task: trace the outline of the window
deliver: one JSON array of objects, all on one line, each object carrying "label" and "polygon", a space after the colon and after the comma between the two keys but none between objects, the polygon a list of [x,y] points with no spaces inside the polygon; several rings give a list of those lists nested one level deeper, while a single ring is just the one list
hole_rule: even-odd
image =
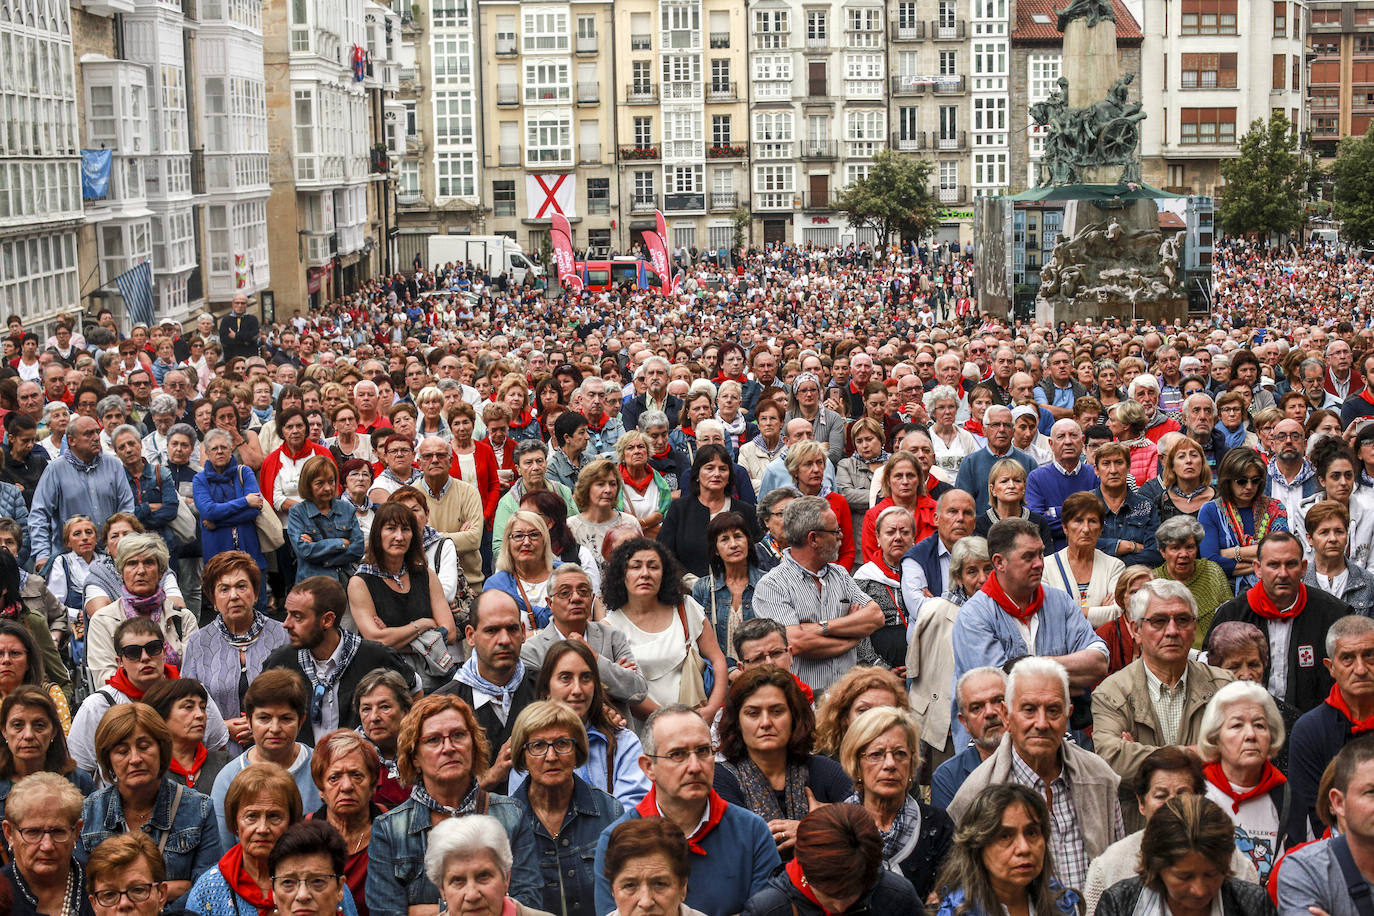
[{"label": "window", "polygon": [[437,196],[441,198],[464,197],[475,197],[475,159],[472,153],[450,152],[440,151],[435,154],[437,185]]},{"label": "window", "polygon": [[523,48],[526,52],[549,51],[569,51],[569,30],[568,15],[565,11],[555,10],[536,10],[523,12],[524,32]]},{"label": "window", "polygon": [[728,93],[730,89],[731,77],[730,60],[725,58],[711,60],[711,92],[716,93]]},{"label": "window", "polygon": [[467,0],[433,0],[432,9],[432,25],[436,28],[456,28],[467,29],[470,23]]},{"label": "window", "polygon": [[80,278],[77,269],[76,246],[76,229],[55,233],[30,232],[21,236],[0,241],[0,298],[23,315],[42,315],[78,307]]},{"label": "window", "polygon": [[569,64],[565,61],[539,60],[526,63],[524,68],[525,86],[525,103],[530,103],[567,102],[571,97],[571,85],[569,75]]},{"label": "window", "polygon": [[1181,108],[1180,113],[1180,137],[1179,141],[1180,145],[1234,144],[1236,139],[1236,108]]},{"label": "window", "polygon": [[786,10],[755,10],[754,17],[755,50],[776,50],[786,48],[790,29],[790,12]]},{"label": "window", "polygon": [[497,54],[506,53],[514,53],[517,47],[516,32],[516,17],[512,15],[497,15],[495,25],[495,34],[496,50]]},{"label": "window", "polygon": [[1000,152],[974,153],[974,168],[973,185],[983,187],[999,187],[1007,185],[1008,167],[1008,154]]},{"label": "window", "polygon": [[973,46],[974,68],[974,74],[979,75],[1004,74],[1007,69],[1007,44],[1003,41],[992,41],[988,42],[975,42]]},{"label": "window", "polygon": [[854,80],[865,79],[881,79],[883,75],[883,54],[845,54],[845,73],[846,79]]},{"label": "window", "polygon": [[215,272],[226,272],[231,269],[232,243],[228,212],[229,207],[222,205],[215,205],[207,208],[208,246],[210,253],[210,271]]},{"label": "window", "polygon": [[795,186],[794,167],[790,164],[784,165],[755,165],[753,188],[758,197],[756,204],[763,207],[779,208],[784,206],[790,208],[794,200]]},{"label": "window", "polygon": [[917,4],[912,0],[903,0],[898,4],[897,13],[897,24],[899,29],[914,29],[918,27],[919,16],[918,18]]},{"label": "window", "polygon": [[845,138],[849,145],[848,155],[862,157],[870,157],[876,154],[886,133],[886,112],[880,109],[876,110],[849,110],[845,115]]},{"label": "window", "polygon": [[939,137],[943,140],[949,140],[957,137],[958,125],[958,106],[942,105],[939,109]]},{"label": "window", "polygon": [[792,78],[792,57],[788,55],[755,55],[753,59],[754,67],[754,79],[761,81],[785,80],[790,82]]},{"label": "window", "polygon": [[652,201],[655,195],[654,173],[650,171],[634,171],[633,176],[633,189],[635,201]]},{"label": "window", "polygon": [[1272,80],[1271,89],[1276,90],[1281,90],[1285,89],[1287,65],[1287,56],[1284,54],[1274,54],[1272,60]]},{"label": "window", "polygon": [[1182,0],[1182,8],[1180,28],[1182,35],[1196,35],[1237,34],[1237,0]]},{"label": "window", "polygon": [[666,186],[669,193],[701,193],[703,189],[703,167],[698,165],[667,167],[665,176]]},{"label": "window", "polygon": [[974,118],[973,130],[987,132],[1004,132],[1007,128],[1006,116],[1007,112],[1007,100],[1005,96],[990,96],[986,97],[977,97],[973,100]]},{"label": "window", "polygon": [[732,120],[730,115],[712,115],[712,127],[711,138],[712,146],[717,147],[729,146],[732,142]]},{"label": "window", "polygon": [[[314,117],[313,90],[295,90],[293,94],[293,124],[295,135],[295,152],[297,156],[309,155],[315,152],[313,128],[315,121]],[[307,177],[314,178],[313,174]]]},{"label": "window", "polygon": [[493,201],[493,215],[499,217],[512,217],[516,215],[516,190],[514,181],[494,181],[492,185]]},{"label": "window", "polygon": [[434,91],[433,98],[435,117],[435,142],[439,145],[471,145],[474,141],[473,103],[471,96],[465,93],[450,91]]},{"label": "window", "polygon": [[630,37],[630,46],[632,51],[639,50],[650,50],[652,43],[651,29],[652,25],[651,14],[647,12],[633,12],[631,16]]},{"label": "window", "polygon": [[734,226],[728,225],[711,225],[707,227],[709,247],[713,250],[730,249],[734,243]]},{"label": "window", "polygon": [[610,178],[599,178],[591,177],[586,180],[588,214],[601,215],[608,214],[610,210]]},{"label": "window", "polygon": [[957,66],[957,52],[952,50],[939,51],[938,68],[938,75],[943,76],[954,76],[958,75]]},{"label": "window", "polygon": [[611,230],[608,228],[599,229],[595,228],[588,228],[588,246],[589,252],[603,254],[609,251],[611,244]]},{"label": "window", "polygon": [[807,10],[807,37],[808,43],[817,44],[824,44],[828,38],[828,16],[826,11],[820,10]]},{"label": "window", "polygon": [[938,175],[939,187],[942,189],[953,189],[957,187],[958,181],[958,161],[942,160],[938,164]]},{"label": "window", "polygon": [[956,12],[954,0],[939,0],[937,11],[937,26],[942,29],[952,29],[955,25],[955,18]]},{"label": "window", "polygon": [[713,194],[730,194],[734,192],[734,174],[732,170],[724,168],[718,168],[712,170],[711,190]]},{"label": "window", "polygon": [[1189,89],[1235,88],[1237,84],[1237,53],[1184,53],[1181,57],[1181,88]]},{"label": "window", "polygon": [[899,137],[904,140],[913,140],[917,138],[919,130],[919,109],[914,106],[903,106],[898,109]]},{"label": "window", "polygon": [[632,88],[632,94],[639,95],[652,93],[652,64],[647,61],[633,61],[631,66]]},{"label": "window", "polygon": [[1273,33],[1274,37],[1286,37],[1287,29],[1287,0],[1274,0],[1273,7]]},{"label": "window", "polygon": [[634,145],[638,148],[652,147],[653,143],[652,116],[640,116],[633,119],[633,131]]},{"label": "window", "polygon": [[662,59],[662,77],[664,83],[686,83],[699,84],[701,80],[701,57],[696,55],[668,55]]},{"label": "window", "polygon": [[398,194],[404,196],[418,196],[421,192],[419,161],[411,159],[401,161],[399,175]]},{"label": "window", "polygon": [[444,35],[432,37],[431,44],[433,59],[433,74],[436,83],[471,84],[471,55],[468,37]]},{"label": "window", "polygon": [[572,122],[571,113],[566,111],[541,111],[527,115],[526,134],[526,155],[528,163],[545,162],[571,162],[573,158],[572,152]]},{"label": "window", "polygon": [[597,46],[596,18],[592,15],[578,15],[576,22],[577,51],[595,51]]},{"label": "window", "polygon": [[773,112],[761,111],[755,113],[753,139],[757,142],[788,142],[794,139],[793,128],[793,116],[791,112],[783,111]]},{"label": "window", "polygon": [[881,43],[882,22],[881,10],[874,8],[849,8],[847,20],[848,29],[847,42],[848,46],[858,48],[879,47]]}]

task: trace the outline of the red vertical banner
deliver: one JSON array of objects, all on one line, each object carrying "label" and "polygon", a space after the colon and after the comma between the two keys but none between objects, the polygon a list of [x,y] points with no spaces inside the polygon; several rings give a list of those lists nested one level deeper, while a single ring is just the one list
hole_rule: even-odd
[{"label": "red vertical banner", "polygon": [[553,213],[550,237],[559,284],[567,291],[576,293],[582,290],[582,279],[577,275],[571,240],[571,228],[566,217],[559,213]]},{"label": "red vertical banner", "polygon": [[647,231],[642,234],[649,256],[650,265],[659,276],[661,293],[665,296],[669,296],[672,284],[670,263],[668,254],[663,238],[656,232]]}]

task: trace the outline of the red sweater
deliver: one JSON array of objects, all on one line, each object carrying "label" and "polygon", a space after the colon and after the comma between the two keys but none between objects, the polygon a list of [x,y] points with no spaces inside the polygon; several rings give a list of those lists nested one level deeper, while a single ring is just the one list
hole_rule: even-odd
[{"label": "red sweater", "polygon": [[[494,451],[488,443],[482,440],[476,440],[473,456],[477,479],[464,481],[477,488],[482,498],[486,526],[490,528],[493,524],[495,511],[501,495]],[[453,453],[449,472],[452,477],[463,480],[458,454]],[[508,440],[508,445],[514,444]]]}]

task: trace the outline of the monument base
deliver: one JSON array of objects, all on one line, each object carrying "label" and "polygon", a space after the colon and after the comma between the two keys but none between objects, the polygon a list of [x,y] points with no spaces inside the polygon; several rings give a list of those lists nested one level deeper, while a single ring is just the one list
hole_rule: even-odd
[{"label": "monument base", "polygon": [[1100,321],[1104,319],[1143,320],[1155,324],[1181,323],[1186,316],[1187,297],[1178,287],[1178,237],[1163,238],[1158,225],[1158,208],[1153,200],[1101,201],[1078,199],[1067,201],[1062,233],[1049,262],[1041,269],[1041,285],[1035,308],[1038,323]]},{"label": "monument base", "polygon": [[1068,103],[1071,108],[1087,108],[1099,102],[1118,77],[1118,54],[1115,22],[1109,20],[1101,22],[1090,28],[1085,18],[1077,18],[1066,24],[1063,33],[1063,46],[1066,51],[1071,48],[1078,49],[1076,54],[1063,54],[1062,75],[1068,79]]}]

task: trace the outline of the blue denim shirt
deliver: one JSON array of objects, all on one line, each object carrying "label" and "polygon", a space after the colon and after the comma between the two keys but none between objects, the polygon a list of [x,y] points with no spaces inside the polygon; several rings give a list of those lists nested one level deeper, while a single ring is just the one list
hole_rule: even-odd
[{"label": "blue denim shirt", "polygon": [[[734,647],[728,639],[728,626],[733,597],[724,576],[715,577],[707,576],[697,580],[692,589],[692,596],[705,610],[707,618],[713,620],[718,644],[726,656],[729,667],[739,666],[734,654]],[[756,616],[751,605],[755,587],[766,571],[752,562],[748,566],[748,582],[741,598],[741,622],[751,620]],[[714,582],[714,602],[711,587]]]},{"label": "blue denim shirt", "polygon": [[[1110,556],[1120,558],[1125,565],[1141,564],[1152,568],[1162,563],[1162,555],[1157,548],[1156,531],[1159,525],[1159,515],[1156,507],[1149,499],[1137,492],[1128,490],[1125,500],[1118,512],[1113,512],[1108,508],[1103,522],[1103,526],[1096,548]],[[1119,556],[1117,551],[1120,540],[1129,540],[1142,545],[1142,549],[1135,553]],[[1100,487],[1092,491],[1101,499]]]},{"label": "blue denim shirt", "polygon": [[[366,899],[368,910],[378,914],[404,914],[410,906],[440,903],[439,891],[425,874],[424,863],[429,833],[433,825],[429,810],[410,799],[373,821],[369,852],[369,863]],[[522,807],[505,795],[490,794],[486,814],[495,818],[506,828],[514,858],[507,895],[529,907],[542,907],[541,881],[533,834],[525,822]]]},{"label": "blue denim shirt", "polygon": [[[346,499],[336,498],[329,514],[323,514],[313,502],[303,501],[291,507],[288,513],[287,528],[287,542],[293,549],[297,558],[297,582],[316,574],[338,579],[339,570],[351,574],[352,568],[362,559],[364,552],[364,539],[356,513]],[[308,543],[301,540],[301,535],[308,535],[312,539]],[[344,539],[348,541],[347,547],[342,546]]]},{"label": "blue denim shirt", "polygon": [[621,816],[624,809],[620,802],[574,775],[573,794],[557,839],[553,837],[534,812],[529,799],[529,782],[523,782],[512,794],[512,798],[522,809],[525,825],[534,836],[542,884],[541,910],[561,916],[596,916],[594,897],[595,874],[594,861],[597,842],[601,832]]},{"label": "blue denim shirt", "polygon": [[[215,812],[210,797],[182,786],[182,795],[173,820],[171,809],[178,785],[164,776],[155,802],[153,813],[141,829],[157,844],[167,838],[162,850],[167,870],[167,880],[195,881],[205,872],[215,866],[222,855]],[[84,865],[90,853],[106,838],[128,832],[122,808],[122,800],[117,786],[108,786],[91,794],[85,801],[82,813],[82,833],[74,855]]]}]

